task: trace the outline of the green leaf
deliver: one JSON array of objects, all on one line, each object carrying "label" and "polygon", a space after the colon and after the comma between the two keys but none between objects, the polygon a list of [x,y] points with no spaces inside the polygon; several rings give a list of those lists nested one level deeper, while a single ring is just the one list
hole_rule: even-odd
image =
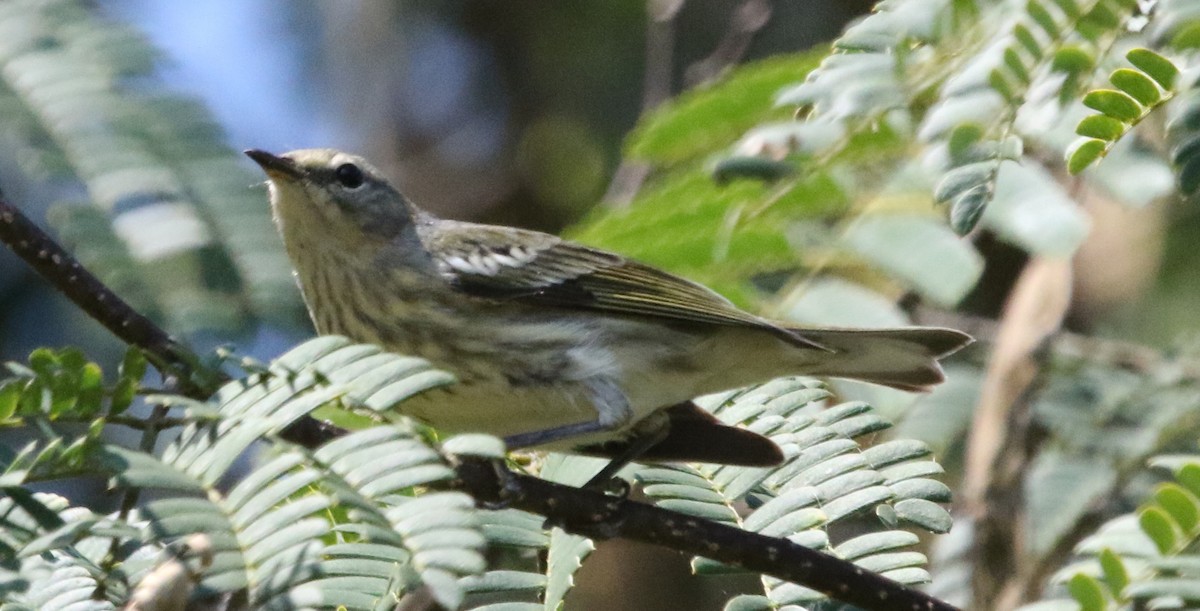
[{"label": "green leaf", "polygon": [[559,608],[568,591],[574,586],[574,577],[584,560],[595,548],[594,542],[585,537],[568,533],[556,528],[551,532],[546,571],[545,609],[550,610]]},{"label": "green leaf", "polygon": [[1092,115],[1081,120],[1076,129],[1076,133],[1083,136],[1109,141],[1115,141],[1123,135],[1126,129],[1126,124],[1120,121],[1104,115]]},{"label": "green leaf", "polygon": [[1081,47],[1069,45],[1057,50],[1051,63],[1052,70],[1072,75],[1082,74],[1091,70],[1097,61],[1090,52]]},{"label": "green leaf", "polygon": [[1100,158],[1106,152],[1108,143],[1103,140],[1091,138],[1084,138],[1075,141],[1066,152],[1068,172],[1073,175],[1078,174]]},{"label": "green leaf", "polygon": [[1098,558],[1102,571],[1104,580],[1113,599],[1120,600],[1123,596],[1122,592],[1130,582],[1129,573],[1119,555],[1109,548],[1104,548]]},{"label": "green leaf", "polygon": [[859,558],[919,545],[920,539],[916,534],[905,531],[885,531],[860,535],[844,542],[835,548],[837,555],[847,560],[854,561]]},{"label": "green leaf", "polygon": [[1161,91],[1155,83],[1143,73],[1132,69],[1122,68],[1114,71],[1110,76],[1110,82],[1115,86],[1129,95],[1143,105],[1150,106],[1158,104],[1162,97]]},{"label": "green leaf", "polygon": [[743,594],[734,597],[728,600],[723,608],[723,611],[774,611],[778,608],[769,597],[760,595],[753,595]]},{"label": "green leaf", "polygon": [[1121,24],[1121,17],[1105,2],[1097,2],[1077,26],[1078,31],[1087,39],[1093,41],[1098,40],[1101,32],[1106,32],[1118,29]]},{"label": "green leaf", "polygon": [[1052,39],[1057,39],[1061,37],[1061,32],[1059,27],[1054,18],[1040,0],[1030,0],[1026,5],[1026,12],[1029,16],[1043,31],[1047,35]]},{"label": "green leaf", "polygon": [[994,191],[990,183],[976,186],[963,193],[954,202],[950,210],[950,225],[953,231],[960,236],[965,235],[974,229],[984,214],[987,205],[993,198]]},{"label": "green leaf", "polygon": [[939,504],[923,499],[906,499],[893,504],[897,518],[919,526],[934,533],[946,533],[950,531],[952,524],[952,519],[948,511]]},{"label": "green leaf", "polygon": [[1013,30],[1013,34],[1018,42],[1034,60],[1039,60],[1043,57],[1044,51],[1042,45],[1033,32],[1028,26],[1023,23],[1018,23]]},{"label": "green leaf", "polygon": [[1152,78],[1165,90],[1172,91],[1180,71],[1171,61],[1149,49],[1143,48],[1134,48],[1125,55],[1129,62]]},{"label": "green leaf", "polygon": [[458,455],[465,455],[503,459],[507,453],[503,441],[493,436],[476,434],[465,434],[453,437],[441,443],[442,449],[448,453]]},{"label": "green leaf", "polygon": [[1172,520],[1166,512],[1160,508],[1151,506],[1141,510],[1138,515],[1139,523],[1143,532],[1153,541],[1161,554],[1168,554],[1174,551],[1178,537],[1178,533]]},{"label": "green leaf", "polygon": [[951,161],[961,163],[967,154],[984,136],[983,127],[976,123],[965,123],[954,126],[947,140]]},{"label": "green leaf", "polygon": [[1017,99],[1018,94],[1008,79],[1000,69],[993,69],[990,73],[988,79],[989,86],[1004,98],[1006,101],[1013,102]]},{"label": "green leaf", "polygon": [[1185,534],[1191,535],[1200,523],[1200,500],[1180,486],[1173,483],[1166,483],[1159,486],[1154,495],[1155,500],[1170,516]]},{"label": "green leaf", "polygon": [[1068,19],[1074,20],[1079,19],[1082,15],[1082,10],[1075,0],[1053,0],[1056,6],[1060,8]]},{"label": "green leaf", "polygon": [[1005,50],[1003,56],[1004,64],[1009,70],[1022,84],[1027,85],[1031,82],[1031,76],[1028,69],[1015,49],[1010,47]]},{"label": "green leaf", "polygon": [[1121,91],[1102,89],[1091,91],[1084,96],[1083,101],[1084,105],[1126,123],[1131,123],[1139,119],[1143,112],[1142,106],[1131,96]]},{"label": "green leaf", "polygon": [[0,421],[8,420],[15,414],[21,394],[21,388],[22,382],[18,380],[9,380],[4,382],[0,382]]},{"label": "green leaf", "polygon": [[54,351],[48,348],[38,348],[31,352],[28,358],[28,362],[31,369],[39,375],[47,377],[52,376],[59,366],[59,360]]},{"label": "green leaf", "polygon": [[994,180],[997,169],[997,161],[982,161],[953,168],[944,174],[935,189],[934,198],[936,202],[943,203],[959,197],[963,193],[981,186],[986,188],[989,183]]},{"label": "green leaf", "polygon": [[82,351],[74,347],[68,347],[60,350],[57,356],[62,368],[69,371],[76,371],[82,369],[88,362]]},{"label": "green leaf", "polygon": [[78,402],[83,413],[89,415],[95,414],[99,410],[104,394],[102,369],[96,363],[87,363],[80,369]]},{"label": "green leaf", "polygon": [[112,391],[110,401],[110,414],[114,415],[118,415],[124,412],[132,403],[136,396],[139,382],[131,378],[122,377],[118,381]]},{"label": "green leaf", "polygon": [[[463,578],[462,584],[467,593],[481,593],[540,592],[546,587],[546,577],[542,574],[508,570],[493,570],[479,575],[474,575]],[[526,609],[530,611],[542,611],[545,606],[532,603],[509,603],[516,605],[527,605],[523,607],[514,607],[514,609]],[[476,607],[468,607],[481,611],[485,609],[495,609],[495,606]]]},{"label": "green leaf", "polygon": [[140,382],[146,373],[147,363],[144,353],[139,348],[131,346],[127,350],[119,367],[118,372],[121,377],[130,379],[135,382]]},{"label": "green leaf", "polygon": [[710,153],[737,140],[739,136],[768,117],[780,113],[774,106],[774,95],[786,85],[802,80],[817,64],[823,54],[814,52],[769,59],[739,67],[722,80],[707,87],[694,89],[659,107],[640,122],[628,139],[626,154],[629,158],[672,164]]},{"label": "green leaf", "polygon": [[1172,35],[1169,44],[1170,47],[1182,51],[1187,51],[1200,48],[1200,23],[1191,22],[1186,24]]},{"label": "green leaf", "polygon": [[769,182],[778,180],[789,174],[795,169],[793,165],[780,161],[754,156],[734,156],[723,159],[716,164],[712,172],[713,180],[720,184],[726,183],[738,179],[748,179],[765,181]]},{"label": "green leaf", "polygon": [[1101,585],[1096,579],[1081,573],[1076,573],[1068,582],[1067,586],[1071,596],[1080,604],[1080,611],[1105,611],[1106,601]]},{"label": "green leaf", "polygon": [[1193,495],[1200,497],[1200,464],[1194,463],[1190,463],[1179,468],[1175,476],[1177,481]]}]

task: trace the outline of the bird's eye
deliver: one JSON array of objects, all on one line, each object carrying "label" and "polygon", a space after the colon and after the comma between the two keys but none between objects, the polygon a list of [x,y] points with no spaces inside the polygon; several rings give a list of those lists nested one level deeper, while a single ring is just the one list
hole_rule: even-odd
[{"label": "bird's eye", "polygon": [[345,163],[336,168],[335,175],[340,184],[349,189],[354,189],[362,185],[364,181],[364,175],[361,169],[357,165],[350,163]]}]

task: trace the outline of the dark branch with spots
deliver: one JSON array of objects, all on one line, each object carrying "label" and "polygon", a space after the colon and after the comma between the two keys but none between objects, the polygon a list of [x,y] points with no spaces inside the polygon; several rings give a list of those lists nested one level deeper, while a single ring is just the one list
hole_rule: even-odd
[{"label": "dark branch with spots", "polygon": [[113,292],[0,194],[0,240],[73,302],[124,342],[142,348],[158,368],[166,370],[186,365],[188,350],[154,323],[138,312]]},{"label": "dark branch with spots", "polygon": [[466,458],[456,466],[460,488],[480,502],[510,507],[547,517],[550,523],[567,531],[597,539],[623,538],[661,546],[687,554],[703,556],[730,565],[802,585],[868,611],[928,610],[933,611],[954,611],[956,607],[848,562],[783,539],[760,534],[586,489],[581,489],[511,472],[506,467],[487,460]]}]

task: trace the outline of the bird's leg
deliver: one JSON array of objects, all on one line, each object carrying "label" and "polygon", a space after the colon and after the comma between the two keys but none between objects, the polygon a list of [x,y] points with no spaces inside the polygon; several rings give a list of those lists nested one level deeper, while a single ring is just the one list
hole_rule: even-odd
[{"label": "bird's leg", "polygon": [[[507,448],[512,449],[542,445],[591,434],[617,431],[632,419],[632,410],[624,393],[613,378],[599,377],[585,382],[598,416],[595,420],[513,435],[504,438]],[[663,439],[669,431],[667,419],[652,416],[639,423],[636,430],[631,432],[632,440],[629,446],[586,484],[585,488],[604,488],[620,469],[634,460]]]},{"label": "bird's leg", "polygon": [[[630,463],[635,461],[667,437],[670,431],[670,422],[666,411],[659,411],[640,421],[631,432],[627,447],[610,460],[611,461],[582,487],[592,489],[610,489],[617,473]],[[618,479],[621,485],[617,496],[627,496],[629,491],[628,483]]]},{"label": "bird's leg", "polygon": [[512,450],[543,445],[589,434],[609,431],[613,428],[598,420],[578,423],[512,435],[503,438],[508,449]]},{"label": "bird's leg", "polygon": [[624,393],[614,379],[607,377],[597,377],[586,381],[584,385],[597,412],[596,420],[560,426],[542,430],[513,435],[503,438],[509,450],[547,444],[594,433],[610,432],[618,430],[632,420],[632,410]]}]

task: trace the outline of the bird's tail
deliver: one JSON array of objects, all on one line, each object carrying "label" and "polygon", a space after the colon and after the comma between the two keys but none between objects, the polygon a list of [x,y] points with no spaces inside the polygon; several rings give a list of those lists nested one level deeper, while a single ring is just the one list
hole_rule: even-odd
[{"label": "bird's tail", "polygon": [[971,337],[959,331],[942,328],[914,327],[893,329],[793,329],[797,333],[832,352],[820,359],[820,363],[810,374],[855,379],[910,391],[923,391],[945,379],[938,360],[974,342]]}]

